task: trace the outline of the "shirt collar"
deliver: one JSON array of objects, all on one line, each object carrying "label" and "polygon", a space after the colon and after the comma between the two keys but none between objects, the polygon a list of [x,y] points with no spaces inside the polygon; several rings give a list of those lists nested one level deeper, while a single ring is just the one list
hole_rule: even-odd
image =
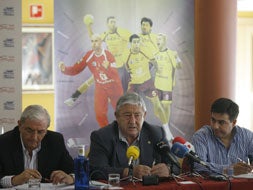
[{"label": "shirt collar", "polygon": [[[20,137],[22,146],[23,153],[26,154],[28,153],[28,150],[25,148],[21,134],[20,133]],[[39,152],[41,148],[41,143],[39,143],[39,146],[35,149],[33,151],[33,155]]]},{"label": "shirt collar", "polygon": [[[129,146],[130,146],[127,141],[125,137],[123,135],[119,127],[117,128],[119,129],[118,132],[119,140],[124,142]],[[137,145],[138,147],[139,144],[140,134],[139,132],[137,139],[130,145]]]}]

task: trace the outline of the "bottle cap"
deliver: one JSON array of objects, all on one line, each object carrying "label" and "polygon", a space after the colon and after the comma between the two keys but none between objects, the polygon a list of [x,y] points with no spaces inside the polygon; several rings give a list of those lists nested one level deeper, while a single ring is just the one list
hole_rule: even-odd
[{"label": "bottle cap", "polygon": [[78,145],[77,149],[78,147],[78,155],[81,156],[85,156],[85,145]]}]

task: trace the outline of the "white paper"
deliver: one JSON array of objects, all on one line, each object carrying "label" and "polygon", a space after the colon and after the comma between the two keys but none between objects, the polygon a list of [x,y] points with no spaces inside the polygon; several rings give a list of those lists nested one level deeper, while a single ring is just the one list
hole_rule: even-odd
[{"label": "white paper", "polygon": [[[74,186],[72,185],[61,184],[55,185],[51,183],[41,183],[41,185],[40,190],[53,190],[57,189],[68,190],[73,190],[74,188]],[[24,184],[22,185],[21,185],[14,187],[14,189],[19,190],[28,190],[28,184]]]},{"label": "white paper", "polygon": [[197,184],[195,182],[191,181],[182,181],[177,183],[181,184]]},{"label": "white paper", "polygon": [[238,175],[235,175],[232,177],[237,178],[242,178],[253,179],[253,173],[251,172],[252,173]]}]

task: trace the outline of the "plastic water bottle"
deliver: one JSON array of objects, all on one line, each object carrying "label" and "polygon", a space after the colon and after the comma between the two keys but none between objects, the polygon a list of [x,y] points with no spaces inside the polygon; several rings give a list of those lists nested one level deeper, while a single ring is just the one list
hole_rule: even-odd
[{"label": "plastic water bottle", "polygon": [[89,188],[89,161],[85,156],[85,147],[84,145],[80,145],[79,147],[78,145],[78,156],[74,159],[74,163],[75,179],[75,190],[88,190]]}]

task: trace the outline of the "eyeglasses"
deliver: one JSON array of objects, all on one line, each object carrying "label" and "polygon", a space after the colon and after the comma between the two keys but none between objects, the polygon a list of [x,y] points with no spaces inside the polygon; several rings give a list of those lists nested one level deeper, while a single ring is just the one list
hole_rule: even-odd
[{"label": "eyeglasses", "polygon": [[231,122],[229,121],[230,122],[223,120],[216,120],[215,118],[211,117],[211,123],[215,124],[216,122],[221,126],[227,125]]},{"label": "eyeglasses", "polygon": [[130,120],[133,116],[136,120],[140,120],[142,118],[143,114],[141,113],[122,113],[121,116],[122,117],[126,120]]},{"label": "eyeglasses", "polygon": [[37,133],[38,136],[42,136],[46,134],[47,132],[47,130],[34,130],[30,128],[24,128],[25,133],[31,135],[33,135]]}]

